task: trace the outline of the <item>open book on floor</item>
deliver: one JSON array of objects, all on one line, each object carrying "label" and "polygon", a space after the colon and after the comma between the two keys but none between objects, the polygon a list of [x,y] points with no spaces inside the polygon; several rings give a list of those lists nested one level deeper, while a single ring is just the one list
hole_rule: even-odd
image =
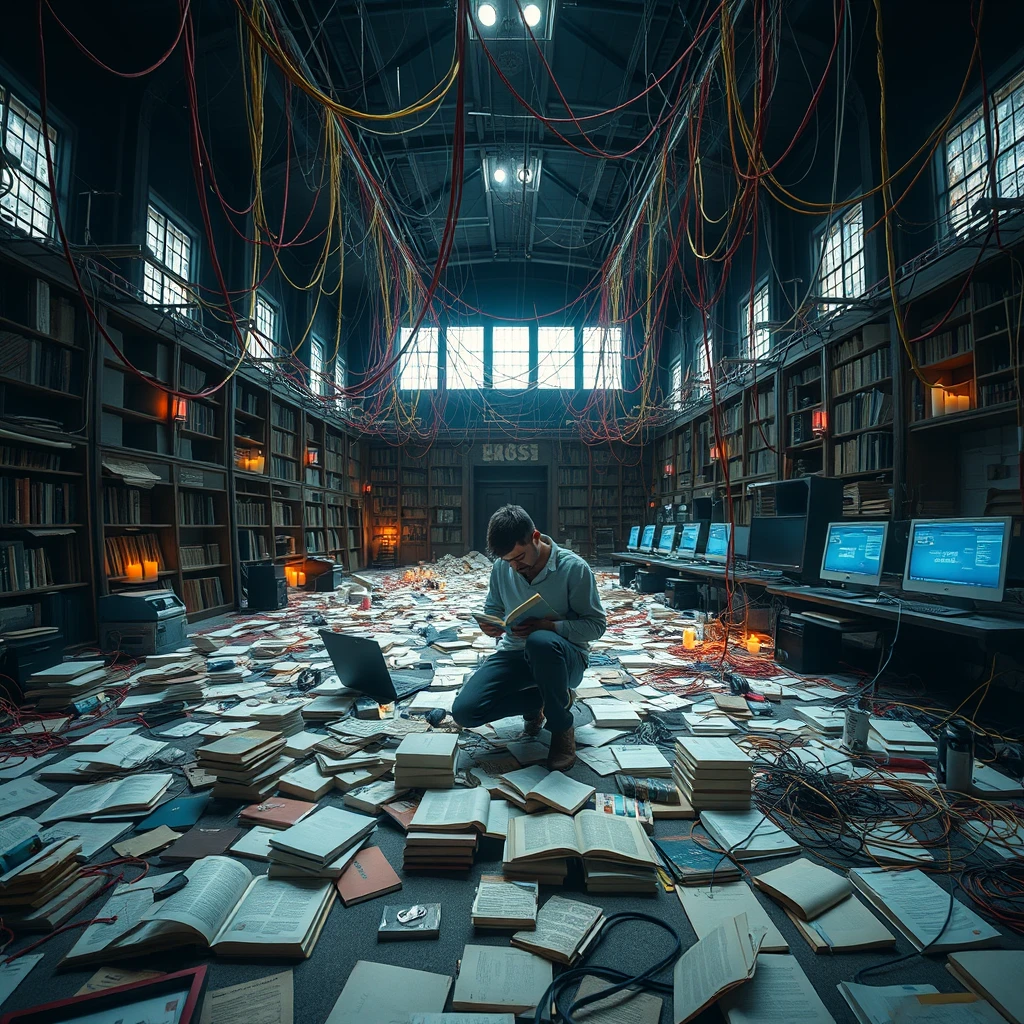
[{"label": "open book on floor", "polygon": [[534,593],[526,600],[506,614],[504,618],[479,611],[470,611],[476,622],[489,624],[505,630],[509,629],[512,623],[540,604],[545,603],[540,593]]},{"label": "open book on floor", "polygon": [[535,765],[506,773],[501,778],[505,784],[500,789],[501,795],[511,803],[529,813],[548,808],[570,815],[580,810],[595,793],[595,787],[583,784],[558,771],[549,771],[541,765]]},{"label": "open book on floor", "polygon": [[659,862],[657,855],[639,823],[634,819],[614,817],[597,811],[583,811],[574,817],[553,813],[515,818],[509,821],[505,860],[509,862],[527,862],[531,860],[569,857],[586,858],[657,866]]},{"label": "open book on floor", "polygon": [[[225,857],[208,857],[191,865],[185,873],[187,885],[163,900],[153,901],[153,888],[127,887],[128,892],[116,892],[98,916],[119,918],[111,925],[92,925],[62,962],[66,965],[103,962],[184,946],[206,946],[220,956],[300,958],[309,957],[335,899],[335,889],[330,883],[271,879],[253,875],[239,861]],[[177,876],[173,872],[152,881],[165,883]]]}]

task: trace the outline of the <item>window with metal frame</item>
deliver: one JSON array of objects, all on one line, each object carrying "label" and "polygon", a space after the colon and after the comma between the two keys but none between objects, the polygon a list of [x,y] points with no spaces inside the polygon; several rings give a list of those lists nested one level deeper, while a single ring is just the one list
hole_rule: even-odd
[{"label": "window with metal frame", "polygon": [[347,385],[347,369],[345,360],[341,352],[339,346],[339,350],[335,357],[334,364],[334,396],[337,409],[341,410],[347,407],[347,399],[343,393],[344,390]]},{"label": "window with metal frame", "polygon": [[528,326],[516,325],[497,325],[492,328],[492,366],[491,383],[493,388],[515,390],[528,388],[530,380],[530,331]]},{"label": "window with metal frame", "polygon": [[539,326],[538,331],[538,366],[537,385],[539,389],[551,389],[572,390],[576,388],[576,375],[575,368],[576,342],[575,329],[571,326]]},{"label": "window with metal frame", "polygon": [[277,355],[278,309],[262,292],[256,291],[253,310],[254,329],[248,332],[246,338],[247,351],[250,357],[256,359],[272,359]]},{"label": "window with metal frame", "polygon": [[[818,294],[824,297],[839,299],[852,299],[863,295],[865,288],[864,239],[862,203],[857,203],[829,220],[818,234],[818,254],[820,261],[818,280]],[[831,312],[835,307],[823,303],[820,308],[821,312]]]},{"label": "window with metal frame", "polygon": [[713,359],[713,337],[709,337],[707,347],[705,346],[703,333],[701,330],[694,339],[693,344],[694,394],[699,401],[708,398],[711,392],[710,383],[710,370],[708,356],[709,348]]},{"label": "window with metal frame", "polygon": [[194,316],[196,312],[193,296],[184,283],[192,280],[193,241],[189,233],[150,202],[148,207],[146,239],[147,255],[144,265],[143,289],[146,300],[156,306],[173,308],[179,313]]},{"label": "window with metal frame", "polygon": [[484,328],[480,325],[450,325],[446,332],[446,389],[451,390],[469,390],[483,388],[485,380],[484,371]]},{"label": "window with metal frame", "polygon": [[677,411],[682,408],[682,362],[681,359],[674,362],[671,367],[670,374],[670,382],[668,398],[668,404],[671,409]]},{"label": "window with metal frame", "polygon": [[[770,320],[769,287],[766,281],[757,288],[751,301],[749,295],[739,303],[740,343],[740,355],[749,359],[765,359],[770,353],[770,329],[757,324],[765,324]],[[751,329],[753,333],[753,344],[751,344]]]},{"label": "window with metal frame", "polygon": [[608,327],[589,327],[583,329],[583,388],[589,390],[622,390],[622,329],[618,325]]},{"label": "window with metal frame", "polygon": [[405,391],[423,391],[436,390],[438,386],[438,351],[439,331],[437,327],[428,327],[421,325],[407,349],[406,345],[413,333],[412,327],[404,327],[400,329],[399,345],[402,350],[399,362],[399,389]]},{"label": "window with metal frame", "polygon": [[[41,117],[7,88],[0,86],[0,142],[11,166],[0,175],[0,220],[33,237],[50,238],[54,231],[53,211]],[[51,122],[47,131],[55,181],[59,181],[59,166],[58,135]]]},{"label": "window with metal frame", "polygon": [[316,395],[327,395],[328,382],[324,372],[325,366],[325,349],[322,341],[315,337],[311,339],[309,372],[310,378],[310,388]]}]

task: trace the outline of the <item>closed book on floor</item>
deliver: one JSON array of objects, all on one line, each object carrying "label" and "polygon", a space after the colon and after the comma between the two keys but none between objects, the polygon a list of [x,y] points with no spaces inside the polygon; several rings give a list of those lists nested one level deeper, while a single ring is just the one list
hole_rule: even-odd
[{"label": "closed book on floor", "polygon": [[378,814],[382,811],[385,804],[403,795],[408,791],[406,787],[397,787],[393,781],[381,780],[351,789],[346,792],[343,799],[345,805],[355,810],[368,814]]},{"label": "closed book on floor", "polygon": [[378,846],[369,846],[359,852],[353,859],[335,885],[343,903],[347,907],[399,890],[402,886],[401,880]]},{"label": "closed book on floor", "polygon": [[789,911],[805,921],[814,919],[849,896],[852,891],[852,887],[847,877],[801,857],[780,867],[753,878],[753,884],[780,903]]},{"label": "closed book on floor", "polygon": [[780,953],[789,952],[789,945],[747,883],[743,880],[704,887],[677,887],[676,893],[691,926],[699,939],[709,935],[717,928],[723,919],[744,914],[751,930],[759,929],[764,931],[764,939],[760,949],[764,952]]},{"label": "closed book on floor", "polygon": [[574,963],[599,930],[604,919],[602,908],[556,895],[551,897],[538,909],[534,929],[517,931],[511,938],[511,944],[550,960],[567,965]]},{"label": "closed book on floor", "polygon": [[465,948],[452,999],[452,1009],[456,1011],[485,1012],[498,1012],[533,1015],[535,1009],[552,982],[553,971],[551,962],[519,948],[469,944]]},{"label": "closed book on floor", "polygon": [[701,811],[700,821],[714,841],[734,859],[744,861],[761,858],[786,856],[800,852],[800,845],[755,807],[741,811],[723,811],[715,810]]},{"label": "closed book on floor", "polygon": [[326,864],[367,835],[376,825],[375,819],[336,807],[325,807],[287,829],[271,840],[272,847],[315,862]]},{"label": "closed book on floor", "polygon": [[334,788],[334,779],[322,774],[316,764],[312,763],[289,771],[280,777],[278,781],[277,789],[282,792],[305,800],[314,802],[320,799]]},{"label": "closed book on floor", "polygon": [[458,753],[457,735],[453,733],[421,733],[404,736],[396,752],[396,764],[404,768],[433,768],[444,769],[454,767]]},{"label": "closed book on floor", "polygon": [[452,977],[408,968],[360,960],[355,965],[325,1024],[394,1024],[408,1021],[413,1013],[442,1012],[452,983]]},{"label": "closed book on floor", "polygon": [[282,797],[273,797],[249,806],[239,812],[239,822],[248,825],[258,825],[283,830],[299,822],[317,809],[316,803]]},{"label": "closed book on floor", "polygon": [[722,883],[739,879],[741,875],[739,867],[725,854],[713,852],[694,840],[691,835],[655,837],[653,843],[668,866],[671,873],[677,881],[685,885],[704,885],[713,881]]},{"label": "closed book on floor", "polygon": [[340,878],[359,851],[366,840],[361,840],[341,853],[331,861],[324,865],[272,848],[268,858],[269,862],[268,876],[276,878],[295,878],[333,880]]},{"label": "closed book on floor", "polygon": [[948,956],[947,967],[951,974],[966,987],[995,1006],[998,1011],[1012,1024],[1024,1024],[1024,985],[1020,982],[1024,975],[1024,951],[1018,950],[958,951]]},{"label": "closed book on floor", "polygon": [[226,853],[234,842],[243,834],[241,829],[232,827],[214,828],[195,826],[161,853],[161,862],[176,863],[198,861],[205,857],[218,855]]},{"label": "closed book on floor", "polygon": [[911,995],[926,995],[939,994],[933,985],[906,984],[902,985],[876,986],[842,981],[836,986],[850,1008],[859,1024],[891,1024],[893,1011],[899,1002]]},{"label": "closed book on floor", "polygon": [[850,881],[886,919],[901,931],[919,951],[927,947],[930,954],[997,945],[1001,939],[1000,933],[929,877],[917,869],[896,871],[879,868],[854,868],[849,871]]}]

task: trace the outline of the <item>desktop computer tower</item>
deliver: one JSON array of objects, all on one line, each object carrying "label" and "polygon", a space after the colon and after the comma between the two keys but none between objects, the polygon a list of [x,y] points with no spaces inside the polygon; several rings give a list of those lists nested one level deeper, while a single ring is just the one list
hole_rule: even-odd
[{"label": "desktop computer tower", "polygon": [[747,491],[752,500],[748,561],[753,565],[777,570],[789,577],[809,582],[818,580],[828,523],[841,520],[843,511],[843,480],[813,476],[789,480],[750,484]]},{"label": "desktop computer tower", "polygon": [[623,562],[619,564],[619,585],[623,587],[629,587],[633,582],[637,572],[637,565]]},{"label": "desktop computer tower", "polygon": [[246,567],[248,608],[252,611],[268,611],[281,609],[287,607],[288,600],[284,566],[268,562],[251,564]]},{"label": "desktop computer tower", "polygon": [[800,674],[820,674],[832,671],[838,666],[838,634],[824,626],[820,626],[794,619],[789,613],[784,613],[777,618],[774,645],[774,661],[790,671]]}]

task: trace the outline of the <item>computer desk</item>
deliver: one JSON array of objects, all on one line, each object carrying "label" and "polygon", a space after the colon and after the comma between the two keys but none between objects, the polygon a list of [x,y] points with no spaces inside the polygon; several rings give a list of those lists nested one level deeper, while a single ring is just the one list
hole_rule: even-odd
[{"label": "computer desk", "polygon": [[[904,625],[936,630],[970,639],[978,643],[986,650],[1020,650],[1024,639],[1024,618],[978,613],[952,617],[939,616],[900,608],[893,604],[876,604],[869,601],[838,599],[817,593],[811,588],[770,582],[766,588],[767,593],[790,603],[804,603],[826,607],[842,616],[859,615],[869,619],[883,619],[887,625],[900,621]],[[822,626],[829,628],[828,622],[818,622]],[[923,595],[914,600],[928,600]],[[854,632],[848,626],[843,631]]]},{"label": "computer desk", "polygon": [[[633,552],[618,552],[611,555],[613,565],[623,562],[660,570],[674,577],[690,577],[703,582],[718,582],[724,585],[727,577],[725,565],[703,564],[672,560],[658,555],[651,555]],[[728,580],[737,585],[766,587],[778,581],[777,577],[766,576],[753,570],[746,570],[742,565],[738,571],[734,568],[728,572]]]}]

